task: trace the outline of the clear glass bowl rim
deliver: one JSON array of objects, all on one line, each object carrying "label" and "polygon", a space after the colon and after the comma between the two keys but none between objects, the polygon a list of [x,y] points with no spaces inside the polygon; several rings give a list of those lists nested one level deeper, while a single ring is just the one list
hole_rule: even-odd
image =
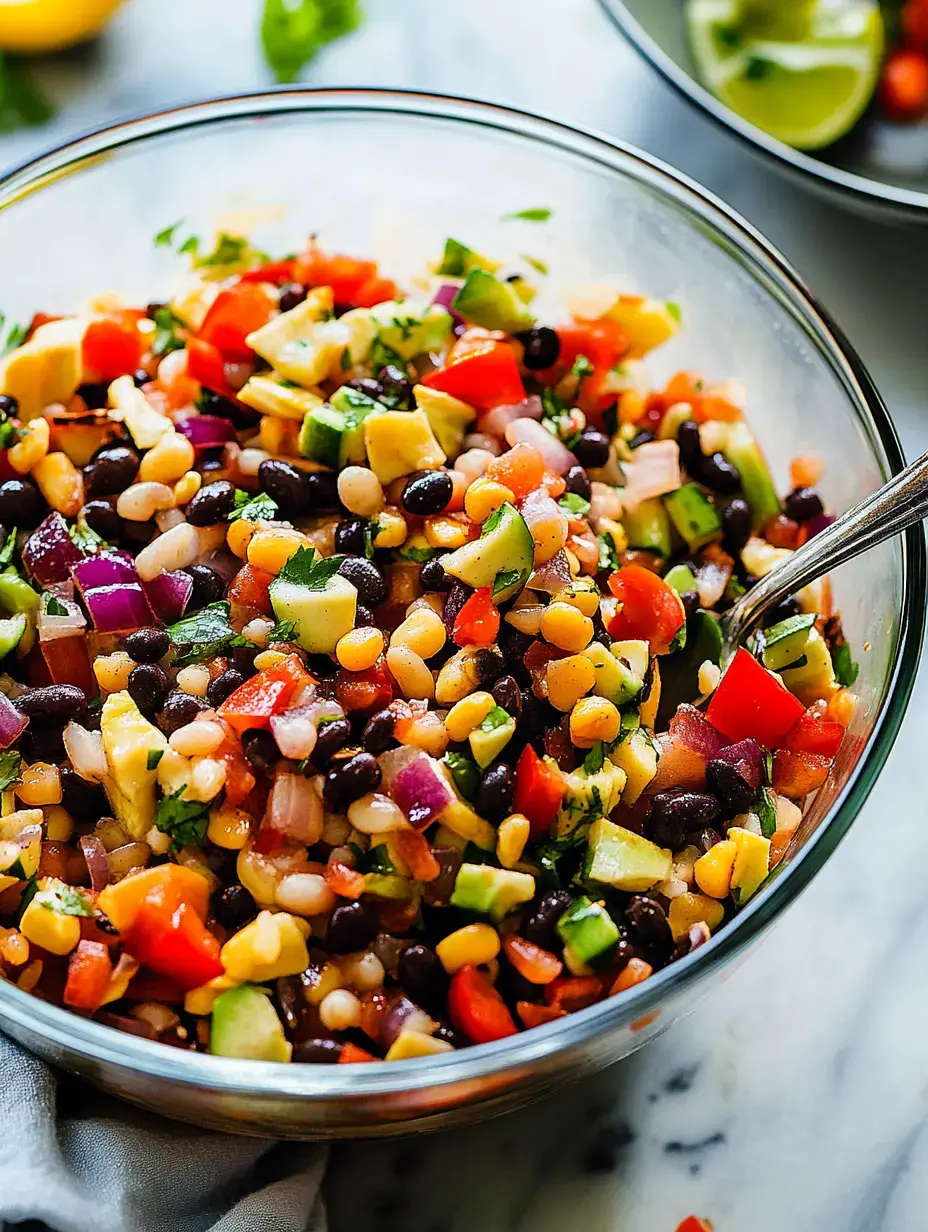
[{"label": "clear glass bowl rim", "polygon": [[[926,618],[926,549],[921,526],[904,535],[899,647],[884,705],[858,763],[830,812],[787,868],[724,930],[703,947],[623,995],[515,1037],[436,1058],[342,1067],[247,1062],[180,1051],[96,1024],[0,981],[0,1016],[90,1060],[119,1066],[165,1081],[227,1094],[247,1093],[305,1100],[380,1096],[490,1078],[499,1070],[531,1066],[634,1022],[729,963],[808,885],[848,830],[867,797],[895,740],[915,681]],[[887,411],[859,357],[782,256],[750,224],[699,185],[653,157],[608,136],[586,132],[548,118],[481,101],[422,92],[366,88],[322,88],[236,95],[174,108],[93,131],[13,168],[0,178],[0,211],[105,154],[150,138],[222,122],[277,115],[341,113],[398,115],[462,123],[544,144],[630,177],[672,199],[789,310],[844,384],[885,475],[897,472],[904,464],[900,443]]]}]

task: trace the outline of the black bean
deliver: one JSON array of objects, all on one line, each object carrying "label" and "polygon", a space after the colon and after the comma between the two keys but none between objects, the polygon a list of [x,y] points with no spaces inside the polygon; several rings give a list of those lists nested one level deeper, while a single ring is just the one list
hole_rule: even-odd
[{"label": "black bean", "polygon": [[221,926],[231,932],[236,931],[257,915],[257,906],[254,899],[248,890],[240,884],[232,884],[223,888],[212,897],[211,904],[212,915]]},{"label": "black bean", "polygon": [[752,527],[752,517],[750,509],[746,501],[740,497],[736,497],[731,500],[723,511],[722,518],[723,537],[726,550],[737,556],[750,538]]},{"label": "black bean", "polygon": [[342,1044],[334,1039],[320,1038],[311,1038],[299,1041],[294,1046],[291,1060],[295,1063],[318,1064],[333,1064],[338,1063],[342,1052]]},{"label": "black bean", "polygon": [[231,665],[242,674],[243,678],[248,679],[257,672],[253,662],[260,651],[256,646],[233,647],[230,659]]},{"label": "black bean", "polygon": [[88,501],[83,507],[82,512],[85,521],[88,526],[105,540],[112,543],[120,539],[123,525],[122,520],[116,512],[115,508],[108,502],[103,500]]},{"label": "black bean", "polygon": [[[99,383],[85,383],[79,386],[76,393],[84,402],[87,408],[91,410],[99,410],[107,406],[108,386],[104,381]],[[146,372],[146,381],[150,380]]]},{"label": "black bean", "polygon": [[[455,578],[448,592],[443,606],[442,617],[449,639],[453,634],[454,625],[458,615],[473,592],[473,590]],[[502,628],[513,628],[507,624]]]},{"label": "black bean", "polygon": [[39,762],[55,764],[65,759],[66,755],[63,742],[63,733],[61,728],[43,730],[31,728],[23,733],[20,746],[20,751],[26,763]]},{"label": "black bean", "polygon": [[433,1034],[435,1039],[440,1039],[452,1045],[456,1050],[465,1048],[469,1046],[469,1041],[462,1035],[453,1028],[448,1025],[440,1022],[438,1027]]},{"label": "black bean", "polygon": [[687,420],[680,424],[677,437],[681,464],[692,478],[697,479],[701,477],[702,467],[705,460],[701,446],[699,428],[698,424],[692,420]]},{"label": "black bean", "polygon": [[363,557],[365,551],[366,533],[370,524],[366,518],[352,517],[339,522],[335,528],[334,545],[336,554],[344,554],[356,557]]},{"label": "black bean", "polygon": [[657,439],[654,433],[646,429],[638,429],[629,441],[629,448],[633,451],[645,444],[653,442]]},{"label": "black bean", "polygon": [[653,899],[642,896],[633,896],[625,912],[625,919],[629,928],[630,940],[642,950],[652,965],[659,966],[667,962],[674,949],[673,936],[668,923],[666,914],[658,902]]},{"label": "black bean", "polygon": [[500,652],[495,648],[482,647],[475,652],[473,661],[479,683],[483,687],[488,687],[497,681],[504,672],[506,667],[505,660]]},{"label": "black bean", "polygon": [[46,503],[38,488],[28,479],[11,478],[0,484],[0,522],[8,526],[16,526],[22,529],[31,529],[37,525],[46,511]]},{"label": "black bean", "polygon": [[359,901],[355,901],[336,907],[330,919],[326,937],[327,949],[333,953],[352,953],[366,948],[378,933],[378,920],[376,914],[369,906]]},{"label": "black bean", "polygon": [[355,620],[355,628],[363,628],[368,627],[370,628],[379,627],[379,623],[370,608],[364,604],[358,603],[356,607]]},{"label": "black bean", "polygon": [[452,578],[444,571],[440,557],[435,557],[422,564],[419,574],[419,583],[422,590],[428,592],[447,592],[452,587]]},{"label": "black bean", "polygon": [[32,729],[45,730],[62,727],[70,721],[81,721],[86,711],[86,697],[78,686],[63,684],[54,684],[29,690],[15,699],[14,704],[21,712],[29,717]]},{"label": "black bean", "polygon": [[822,500],[814,488],[806,487],[793,489],[784,500],[784,514],[796,522],[803,523],[820,516],[825,512]]},{"label": "black bean", "polygon": [[401,498],[402,505],[406,512],[415,515],[424,516],[437,514],[446,508],[452,497],[453,491],[453,484],[451,476],[446,470],[426,471],[411,478],[404,487]]},{"label": "black bean", "polygon": [[132,373],[133,382],[138,389],[153,380],[151,376],[145,368],[138,368]]},{"label": "black bean", "polygon": [[188,604],[188,611],[196,611],[212,603],[223,599],[226,592],[226,586],[221,576],[209,567],[201,564],[193,564],[186,569],[194,584]]},{"label": "black bean", "polygon": [[412,385],[405,372],[395,365],[389,364],[380,369],[375,376],[381,388],[379,399],[391,407],[409,407],[413,402]]},{"label": "black bean", "polygon": [[708,852],[713,846],[722,841],[722,836],[717,831],[710,827],[704,827],[686,834],[686,843],[697,848],[702,855]]},{"label": "black bean", "polygon": [[688,621],[700,607],[700,599],[699,594],[695,591],[682,592],[680,597]]},{"label": "black bean", "polygon": [[361,553],[348,555],[339,567],[338,574],[345,578],[355,587],[362,602],[371,607],[375,607],[386,600],[389,592],[387,584],[381,572],[375,564],[364,557],[363,552],[363,531]]},{"label": "black bean", "polygon": [[764,616],[764,626],[768,627],[801,613],[801,606],[796,598],[789,596],[777,602]]},{"label": "black bean", "polygon": [[85,780],[69,767],[60,769],[63,806],[79,825],[95,823],[109,812],[109,804],[102,788]]},{"label": "black bean", "polygon": [[570,467],[566,477],[566,491],[574,494],[589,502],[591,495],[591,483],[584,467],[580,465]]},{"label": "black bean", "polygon": [[474,807],[480,816],[491,822],[501,822],[511,812],[515,783],[512,768],[502,762],[495,762],[484,772],[475,794]]},{"label": "black bean", "polygon": [[139,465],[139,456],[137,452],[126,445],[109,445],[95,454],[93,458],[83,470],[83,474],[86,491],[92,496],[112,495],[120,493],[130,486],[135,478]]},{"label": "black bean", "polygon": [[136,663],[155,663],[163,657],[171,647],[171,639],[166,630],[155,626],[149,626],[141,628],[125,637],[122,644],[124,649]]},{"label": "black bean", "polygon": [[578,461],[585,468],[596,468],[604,466],[608,460],[610,449],[610,439],[603,432],[595,428],[588,427],[582,431],[572,450]]},{"label": "black bean", "polygon": [[233,401],[214,391],[204,387],[198,404],[202,413],[229,420],[236,429],[244,429],[255,426],[260,419],[259,413],[239,402]]},{"label": "black bean", "polygon": [[278,293],[278,306],[281,313],[290,311],[306,300],[306,289],[301,283],[291,282],[280,287]]},{"label": "black bean", "polygon": [[335,761],[326,776],[323,792],[323,798],[327,811],[335,813],[343,813],[351,803],[363,795],[376,789],[380,784],[382,777],[381,769],[375,758],[367,751],[353,753]]},{"label": "black bean", "polygon": [[156,533],[157,527],[154,520],[142,521],[127,520],[122,521],[120,528],[120,540],[126,547],[137,551],[150,542]]},{"label": "black bean", "polygon": [[551,890],[542,895],[535,905],[523,928],[524,936],[530,941],[546,949],[560,948],[556,926],[560,918],[572,903],[571,894],[565,890]]},{"label": "black bean", "polygon": [[242,736],[242,746],[245,757],[254,768],[262,773],[267,771],[279,760],[281,755],[275,740],[269,731],[265,729],[247,729]]},{"label": "black bean", "polygon": [[730,817],[749,810],[757,794],[755,789],[744,778],[734,765],[721,759],[712,759],[707,763],[706,770],[707,785],[721,803],[726,815]]},{"label": "black bean", "polygon": [[447,991],[448,977],[441,963],[432,949],[424,945],[418,944],[409,947],[401,953],[398,963],[397,978],[403,989],[411,999],[431,1010],[439,1008]]},{"label": "black bean", "polygon": [[678,850],[683,844],[685,832],[710,823],[720,815],[719,801],[712,794],[673,790],[656,794],[651,800],[650,808],[645,824],[647,836],[660,846]]},{"label": "black bean", "polygon": [[328,513],[342,508],[338,495],[337,486],[337,476],[332,472],[319,471],[308,474],[307,479],[311,512],[316,513]]},{"label": "black bean", "polygon": [[[321,681],[333,678],[339,670],[339,665],[333,657],[320,653],[311,653],[306,655],[306,664],[311,673]],[[325,695],[334,698],[334,693]]]},{"label": "black bean", "polygon": [[311,512],[312,499],[309,475],[304,471],[290,463],[279,459],[269,459],[261,463],[258,473],[260,488],[275,500],[282,518],[292,520],[307,516]]},{"label": "black bean", "polygon": [[170,736],[175,731],[193,721],[201,711],[208,708],[204,700],[178,690],[173,690],[167,697],[159,717],[159,726],[166,736]]},{"label": "black bean", "polygon": [[347,719],[336,719],[322,725],[319,729],[316,744],[313,751],[312,758],[313,765],[322,772],[327,769],[334,755],[343,749],[351,735],[351,726]]},{"label": "black bean", "polygon": [[520,688],[514,677],[510,675],[504,675],[497,680],[490,690],[496,704],[509,713],[514,718],[519,720],[522,710],[522,697]]},{"label": "black bean", "polygon": [[[517,629],[512,625],[505,621],[501,624],[497,639],[497,644],[514,674],[516,665],[521,667],[525,654],[535,640],[532,636]],[[460,606],[465,602],[471,592],[467,589]],[[447,618],[448,601],[446,599],[445,613]]]},{"label": "black bean", "polygon": [[741,489],[741,477],[736,467],[719,451],[703,459],[701,474],[701,482],[714,491],[726,495],[734,494]]},{"label": "black bean", "polygon": [[150,717],[164,706],[168,694],[169,686],[168,679],[164,671],[158,664],[142,663],[135,667],[130,674],[127,683],[127,691],[142,713]]},{"label": "black bean", "polygon": [[379,400],[382,396],[384,392],[384,387],[379,381],[372,377],[354,379],[347,383],[347,388],[356,390],[375,400]]},{"label": "black bean", "polygon": [[557,361],[560,354],[560,340],[555,330],[541,325],[514,335],[524,346],[523,365],[532,372],[552,367]]},{"label": "black bean", "polygon": [[227,521],[235,506],[235,486],[226,480],[219,480],[208,484],[196,492],[186,508],[187,519],[193,526],[204,527]]},{"label": "black bean", "polygon": [[389,748],[394,738],[395,716],[388,707],[372,715],[365,725],[362,736],[362,741],[365,749],[374,756],[381,754]]},{"label": "black bean", "polygon": [[245,683],[244,676],[234,668],[228,668],[211,682],[207,687],[206,700],[211,707],[217,708],[240,687]]},{"label": "black bean", "polygon": [[10,395],[0,394],[0,413],[10,417],[14,417],[18,414],[19,408],[18,400],[14,396]]}]

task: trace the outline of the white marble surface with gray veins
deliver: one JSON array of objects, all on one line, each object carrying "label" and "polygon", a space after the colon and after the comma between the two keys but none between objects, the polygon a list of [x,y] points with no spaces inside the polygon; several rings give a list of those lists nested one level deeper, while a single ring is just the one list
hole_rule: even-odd
[{"label": "white marble surface with gray veins", "polygon": [[[353,1145],[337,1150],[328,1187],[331,1228],[415,1232],[670,1232],[689,1211],[712,1218],[719,1232],[918,1232],[928,1226],[928,1020],[924,785],[920,780],[928,730],[928,682],[923,679],[890,762],[849,837],[810,888],[751,957],[686,1020],[618,1068],[537,1108],[470,1130],[398,1143]],[[677,100],[631,53],[591,0],[366,0],[369,18],[361,32],[330,49],[304,74],[310,83],[400,86],[488,97],[621,136],[676,164],[739,209],[786,253],[857,345],[896,418],[910,457],[928,446],[924,272],[928,267],[928,235],[883,227],[837,211],[782,180]],[[0,164],[26,157],[44,143],[128,114],[190,99],[267,85],[256,36],[258,0],[133,0],[97,47],[62,58],[49,80],[63,110],[51,129],[0,138]]]}]

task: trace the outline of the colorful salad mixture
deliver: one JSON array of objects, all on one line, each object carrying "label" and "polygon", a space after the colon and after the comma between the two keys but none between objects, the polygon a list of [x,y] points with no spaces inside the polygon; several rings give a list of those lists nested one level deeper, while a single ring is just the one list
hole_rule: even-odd
[{"label": "colorful salad mixture", "polygon": [[797,831],[803,799],[826,781],[854,710],[852,660],[823,584],[786,601],[720,678],[719,612],[829,520],[814,487],[821,468],[813,458],[794,462],[793,489],[781,504],[733,383],[714,386],[687,372],[652,390],[641,359],[679,331],[679,307],[618,293],[547,326],[536,321],[527,271],[508,273],[452,239],[436,269],[405,294],[372,263],[319,249],[274,261],[228,234],[206,255],[171,226],[157,238],[192,259],[191,278],[171,302],[130,308],[106,298],[78,316],[38,315],[0,364],[0,654],[0,962],[5,980],[108,1025],[174,1046],[245,1059],[342,1063],[425,1056],[499,1039],[622,993],[709,939],[757,892]]}]

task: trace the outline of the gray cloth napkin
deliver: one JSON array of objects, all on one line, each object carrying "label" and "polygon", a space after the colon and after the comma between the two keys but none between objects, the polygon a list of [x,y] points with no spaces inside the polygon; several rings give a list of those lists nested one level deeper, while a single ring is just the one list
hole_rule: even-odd
[{"label": "gray cloth napkin", "polygon": [[326,1222],[320,1189],[328,1153],[323,1145],[251,1139],[192,1129],[125,1105],[55,1073],[48,1066],[0,1035],[0,1228],[5,1232],[47,1229],[57,1232],[325,1232]]}]

